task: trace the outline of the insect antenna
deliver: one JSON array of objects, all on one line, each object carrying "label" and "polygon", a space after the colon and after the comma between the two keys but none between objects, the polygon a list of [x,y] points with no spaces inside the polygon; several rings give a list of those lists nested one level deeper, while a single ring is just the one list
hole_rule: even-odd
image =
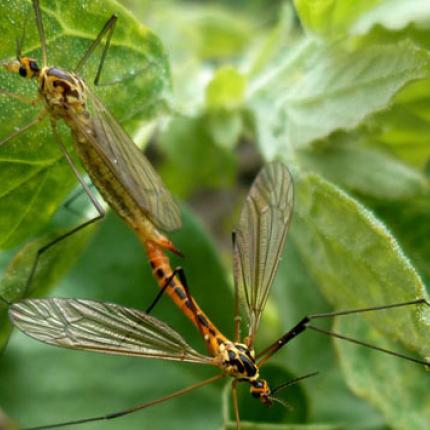
[{"label": "insect antenna", "polygon": [[271,394],[274,394],[283,390],[289,386],[293,385],[301,381],[315,376],[319,374],[319,373],[320,372],[317,371],[313,372],[291,380],[276,387],[271,390]]},{"label": "insect antenna", "polygon": [[294,407],[286,401],[286,400],[275,397],[271,395],[267,397],[273,402],[275,402],[279,404],[291,412],[294,410]]},{"label": "insect antenna", "polygon": [[268,397],[268,399],[274,402],[281,404],[282,406],[290,411],[294,411],[294,407],[285,400],[274,396],[274,394],[283,390],[289,386],[293,385],[305,379],[315,376],[319,374],[320,373],[316,371],[297,378],[291,380],[272,389],[271,393]]},{"label": "insect antenna", "polygon": [[26,31],[29,17],[31,10],[30,10],[26,13],[23,24],[23,29],[22,33],[20,37],[16,36],[16,57],[18,61],[21,58],[22,54],[22,50],[24,43],[26,35]]},{"label": "insect antenna", "polygon": [[23,40],[23,36],[20,37],[22,38],[17,37],[16,40],[16,58],[19,62],[20,57],[21,59]]}]

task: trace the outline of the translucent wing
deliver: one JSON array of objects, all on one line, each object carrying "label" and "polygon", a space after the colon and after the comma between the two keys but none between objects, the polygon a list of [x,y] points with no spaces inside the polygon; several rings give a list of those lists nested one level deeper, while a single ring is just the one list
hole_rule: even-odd
[{"label": "translucent wing", "polygon": [[170,360],[213,364],[211,358],[201,355],[190,347],[180,335],[166,324],[155,318],[141,311],[113,304],[87,300],[50,298],[26,300],[12,305],[9,311],[10,317],[14,325],[29,336],[46,343],[66,348],[87,350],[113,354],[137,356]]},{"label": "translucent wing", "polygon": [[128,191],[138,205],[142,208],[146,215],[154,225],[165,231],[175,230],[181,227],[180,209],[170,192],[166,189],[162,181],[149,162],[125,131],[103,104],[93,93],[89,92],[92,111],[92,122],[94,130],[88,130],[80,121],[76,121],[75,125],[86,137],[104,160],[114,176]]},{"label": "translucent wing", "polygon": [[274,162],[264,167],[255,180],[248,195],[235,230],[234,255],[234,273],[235,285],[245,303],[248,317],[250,345],[252,344],[257,330],[262,312],[265,306],[284,246],[293,207],[293,185],[291,176],[286,166],[279,162]]}]

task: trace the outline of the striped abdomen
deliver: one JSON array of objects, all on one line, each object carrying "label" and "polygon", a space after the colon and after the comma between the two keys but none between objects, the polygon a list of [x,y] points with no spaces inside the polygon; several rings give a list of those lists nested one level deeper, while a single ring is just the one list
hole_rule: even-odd
[{"label": "striped abdomen", "polygon": [[[175,252],[176,250],[168,239],[160,233],[148,219],[143,209],[139,206],[123,184],[119,181],[112,171],[110,167],[99,154],[83,133],[71,127],[74,146],[76,152],[81,160],[93,183],[110,207],[135,231],[142,242],[151,240],[163,247],[171,250]],[[91,121],[81,114],[80,120],[88,123],[87,128],[91,131]]]},{"label": "striped abdomen", "polygon": [[[220,345],[230,341],[221,333],[200,308],[193,298],[188,294],[179,279],[175,276],[171,281],[165,292],[181,310],[193,323],[197,327],[201,333],[211,354],[217,355],[219,352]],[[145,243],[153,274],[161,288],[166,285],[173,272],[168,259],[159,246],[149,241]]]}]

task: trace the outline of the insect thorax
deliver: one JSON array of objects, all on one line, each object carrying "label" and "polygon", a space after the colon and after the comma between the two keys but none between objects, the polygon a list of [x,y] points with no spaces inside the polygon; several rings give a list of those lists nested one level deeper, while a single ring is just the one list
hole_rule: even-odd
[{"label": "insect thorax", "polygon": [[87,113],[87,95],[88,91],[84,81],[75,74],[55,67],[46,67],[41,70],[39,77],[39,91],[50,113],[56,117],[66,119],[71,115],[79,115]]},{"label": "insect thorax", "polygon": [[227,342],[220,345],[219,350],[220,357],[222,361],[222,366],[227,374],[239,380],[246,380],[251,381],[259,378],[259,370],[255,362],[255,357],[254,352],[249,349],[245,344],[237,343]]}]

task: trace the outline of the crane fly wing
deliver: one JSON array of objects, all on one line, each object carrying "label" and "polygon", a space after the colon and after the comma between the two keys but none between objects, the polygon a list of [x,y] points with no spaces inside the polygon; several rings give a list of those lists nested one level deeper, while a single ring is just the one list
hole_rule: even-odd
[{"label": "crane fly wing", "polygon": [[74,124],[93,146],[104,160],[114,176],[124,187],[143,210],[150,221],[156,226],[165,231],[172,231],[181,228],[180,208],[177,203],[149,162],[122,127],[96,96],[88,90],[91,110],[93,130],[89,130],[78,120]]},{"label": "crane fly wing", "polygon": [[287,167],[280,162],[273,162],[264,167],[255,180],[248,195],[235,230],[234,253],[234,275],[235,285],[239,292],[239,296],[245,304],[248,319],[250,344],[252,345],[259,323],[261,315],[266,303],[283,250],[292,213],[293,203],[293,182]]},{"label": "crane fly wing", "polygon": [[67,348],[94,351],[110,354],[137,356],[170,360],[212,364],[212,359],[200,354],[190,347],[178,333],[166,324],[142,311],[113,304],[89,300],[48,298],[50,299],[30,299],[14,304],[10,307],[9,314],[13,324],[27,335],[45,343]]}]

